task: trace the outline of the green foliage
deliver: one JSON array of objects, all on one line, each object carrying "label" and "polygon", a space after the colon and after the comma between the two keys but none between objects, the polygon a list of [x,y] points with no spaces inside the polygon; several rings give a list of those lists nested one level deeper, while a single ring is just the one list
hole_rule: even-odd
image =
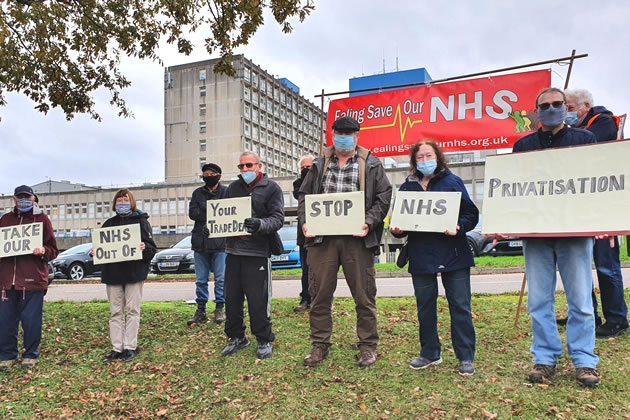
[{"label": "green foliage", "polygon": [[45,113],[51,108],[60,107],[69,121],[77,113],[89,113],[92,118],[101,120],[94,108],[93,92],[100,88],[107,89],[111,96],[110,103],[118,108],[119,115],[128,117],[131,113],[119,91],[131,84],[120,71],[120,58],[126,56],[160,61],[157,48],[163,41],[176,46],[180,53],[189,55],[194,47],[190,36],[196,32],[209,32],[204,45],[209,54],[219,53],[221,58],[214,70],[220,73],[235,74],[230,60],[234,49],[247,43],[263,22],[263,10],[269,8],[284,32],[291,32],[290,19],[296,17],[301,23],[314,8],[312,0],[245,0],[236,2],[227,0],[49,0],[0,0],[0,105],[6,105],[5,91],[22,93],[37,103],[36,109]]}]

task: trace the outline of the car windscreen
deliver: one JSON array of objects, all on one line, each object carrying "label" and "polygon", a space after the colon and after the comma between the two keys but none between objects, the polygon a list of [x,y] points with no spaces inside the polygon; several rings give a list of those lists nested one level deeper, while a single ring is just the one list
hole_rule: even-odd
[{"label": "car windscreen", "polygon": [[59,254],[59,256],[63,256],[81,254],[85,253],[90,251],[92,247],[92,243],[85,243],[87,244],[83,244],[75,246]]},{"label": "car windscreen", "polygon": [[191,236],[189,236],[183,239],[172,247],[172,248],[183,249],[190,249],[191,247]]},{"label": "car windscreen", "polygon": [[296,240],[297,234],[297,227],[295,226],[286,226],[281,228],[278,232],[279,235],[282,241],[287,241]]}]

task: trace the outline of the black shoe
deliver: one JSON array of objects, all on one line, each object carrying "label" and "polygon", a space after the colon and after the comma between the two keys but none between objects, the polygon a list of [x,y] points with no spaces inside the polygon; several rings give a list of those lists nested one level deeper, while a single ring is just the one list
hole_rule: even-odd
[{"label": "black shoe", "polygon": [[234,354],[246,347],[250,345],[250,341],[245,337],[240,338],[235,338],[231,339],[226,347],[222,350],[221,354],[224,356],[229,356]]},{"label": "black shoe", "polygon": [[133,360],[136,356],[137,355],[137,351],[135,350],[125,349],[127,350],[124,350],[120,357],[120,360],[124,362],[128,362]]},{"label": "black shoe", "polygon": [[627,332],[630,332],[630,328],[628,324],[615,324],[607,322],[596,329],[596,338],[609,338],[616,337]]},{"label": "black shoe", "polygon": [[109,354],[104,360],[103,363],[106,364],[112,362],[110,361],[118,360],[120,359],[123,353],[112,350]]},{"label": "black shoe", "polygon": [[203,310],[198,308],[193,316],[194,317],[187,321],[187,326],[191,326],[194,324],[206,323],[208,322],[208,318],[206,314],[205,310]]},{"label": "black shoe", "polygon": [[561,326],[565,326],[567,324],[568,318],[564,317],[566,318],[557,318],[556,321],[557,325]]},{"label": "black shoe", "polygon": [[270,342],[258,342],[257,351],[257,358],[260,359],[264,359],[272,357],[272,343]]}]

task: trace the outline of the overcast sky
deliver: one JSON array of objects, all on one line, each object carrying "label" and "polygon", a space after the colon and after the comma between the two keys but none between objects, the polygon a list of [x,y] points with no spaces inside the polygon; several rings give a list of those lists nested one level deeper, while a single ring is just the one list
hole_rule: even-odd
[{"label": "overcast sky", "polygon": [[[596,105],[605,105],[617,115],[630,112],[630,79],[627,74],[630,63],[626,46],[630,44],[630,1],[597,2],[578,0],[567,2],[533,0],[521,3],[481,0],[432,1],[316,0],[316,9],[303,24],[295,23],[293,33],[285,35],[270,15],[248,46],[238,51],[272,74],[287,78],[300,87],[302,95],[319,105],[314,97],[322,88],[329,92],[347,90],[349,78],[382,72],[384,59],[387,71],[401,70],[425,67],[433,79],[437,79],[568,56],[574,48],[580,53],[588,53],[589,57],[575,61],[569,87],[591,89]],[[54,110],[45,116],[35,111],[33,103],[17,94],[8,94],[8,105],[0,109],[0,194],[11,193],[18,184],[35,184],[50,179],[105,186],[158,182],[164,180],[163,66],[147,61],[127,60],[122,67],[133,85],[122,93],[136,119],[118,118],[116,109],[110,108],[106,94],[97,100],[97,110],[104,119],[100,123],[81,115],[68,123],[60,111]],[[211,58],[201,46],[190,56],[177,55],[171,47],[161,50],[166,66]],[[552,65],[552,86],[563,87],[567,66]]]}]

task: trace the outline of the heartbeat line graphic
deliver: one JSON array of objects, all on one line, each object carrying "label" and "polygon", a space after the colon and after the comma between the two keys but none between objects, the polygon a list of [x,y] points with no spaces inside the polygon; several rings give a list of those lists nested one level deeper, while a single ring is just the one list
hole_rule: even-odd
[{"label": "heartbeat line graphic", "polygon": [[408,115],[403,126],[400,105],[398,103],[394,118],[391,124],[378,125],[376,126],[361,127],[361,131],[366,130],[385,128],[390,128],[395,126],[398,124],[400,131],[400,135],[401,143],[403,143],[408,128],[412,128],[415,124],[422,123],[422,120],[418,120],[412,121]]}]

